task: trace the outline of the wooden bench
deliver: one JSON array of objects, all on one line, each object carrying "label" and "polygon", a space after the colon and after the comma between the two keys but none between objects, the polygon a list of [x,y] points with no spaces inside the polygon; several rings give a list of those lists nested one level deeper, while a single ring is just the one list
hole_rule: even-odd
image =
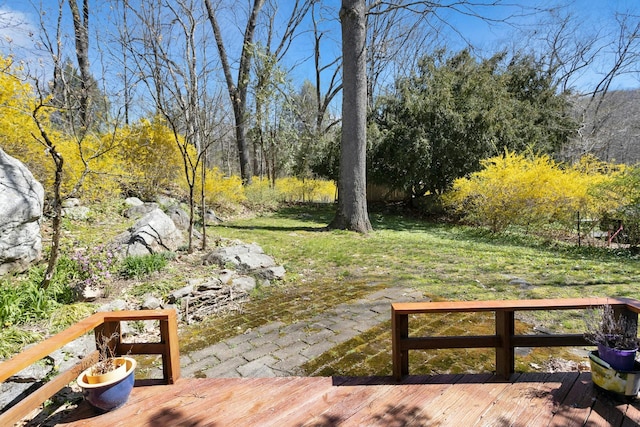
[{"label": "wooden bench", "polygon": [[[506,379],[515,371],[515,347],[552,347],[593,345],[586,341],[582,334],[555,334],[515,335],[515,311],[569,310],[593,308],[607,304],[611,305],[617,313],[631,319],[637,326],[637,320],[640,309],[640,301],[622,298],[580,298],[578,299],[554,299],[444,302],[392,303],[392,357],[394,378],[399,381],[404,376],[409,375],[409,350],[441,349],[448,348],[495,348],[496,374]],[[419,315],[435,313],[455,313],[459,312],[495,312],[495,334],[476,336],[437,336],[417,337],[409,336],[409,315]]]},{"label": "wooden bench", "polygon": [[[75,324],[67,329],[24,351],[11,359],[0,364],[0,382],[3,382],[23,369],[37,362],[63,346],[85,334],[93,331],[97,344],[105,337],[116,337],[109,343],[115,355],[162,355],[163,379],[157,382],[172,384],[180,377],[179,353],[177,329],[177,316],[175,310],[142,310],[133,311],[99,312]],[[95,350],[71,368],[60,373],[21,401],[0,415],[0,426],[13,425],[28,415],[45,401],[75,379],[80,373],[98,360],[99,352]],[[120,321],[145,321],[147,320],[159,320],[160,341],[149,343],[121,343]]]}]

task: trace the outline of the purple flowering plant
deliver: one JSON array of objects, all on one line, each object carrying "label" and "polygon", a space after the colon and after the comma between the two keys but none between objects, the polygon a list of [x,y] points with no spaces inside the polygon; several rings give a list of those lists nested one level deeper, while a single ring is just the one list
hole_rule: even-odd
[{"label": "purple flowering plant", "polygon": [[85,286],[101,286],[108,282],[111,278],[111,269],[114,265],[116,261],[114,254],[103,245],[100,245],[88,251],[76,251],[71,259],[76,262],[79,282],[78,284]]}]

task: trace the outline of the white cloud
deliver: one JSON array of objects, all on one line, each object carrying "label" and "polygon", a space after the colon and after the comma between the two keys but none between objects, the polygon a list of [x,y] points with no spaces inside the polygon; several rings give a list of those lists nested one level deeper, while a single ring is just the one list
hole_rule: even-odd
[{"label": "white cloud", "polygon": [[37,32],[36,27],[31,18],[27,13],[9,8],[5,6],[0,6],[0,48],[3,54],[14,54],[18,56],[22,56],[27,52],[32,50],[34,46],[34,37]]}]

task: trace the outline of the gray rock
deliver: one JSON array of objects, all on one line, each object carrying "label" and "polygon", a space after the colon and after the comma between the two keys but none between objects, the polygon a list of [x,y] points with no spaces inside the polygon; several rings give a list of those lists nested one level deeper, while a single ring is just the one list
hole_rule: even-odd
[{"label": "gray rock", "polygon": [[218,278],[211,278],[197,286],[196,290],[201,292],[204,291],[215,289],[219,289],[223,286],[222,281]]},{"label": "gray rock", "polygon": [[176,199],[168,196],[162,195],[158,195],[155,197],[155,201],[161,206],[166,208],[167,207],[178,205],[179,203]]},{"label": "gray rock", "polygon": [[253,277],[245,276],[238,276],[232,280],[232,286],[240,289],[244,291],[249,292],[256,288],[256,281]]},{"label": "gray rock", "polygon": [[62,207],[65,208],[70,208],[77,207],[81,205],[80,199],[76,198],[69,198],[62,201]]},{"label": "gray rock", "polygon": [[80,285],[75,288],[77,294],[80,301],[91,302],[97,299],[102,296],[102,290],[97,286],[90,286]]},{"label": "gray rock", "polygon": [[236,276],[236,274],[234,270],[225,269],[219,272],[219,279],[222,283],[226,285],[230,284],[232,279]]},{"label": "gray rock", "polygon": [[97,310],[99,312],[114,311],[118,311],[127,310],[128,308],[127,303],[125,300],[117,299],[109,302],[109,303],[99,307]]},{"label": "gray rock", "polygon": [[276,264],[272,257],[263,253],[242,253],[244,254],[239,254],[234,258],[237,260],[237,264],[240,269],[244,271],[251,271],[259,269],[264,269],[270,267],[274,267]]},{"label": "gray rock", "polygon": [[256,254],[264,254],[264,253],[261,247],[254,243],[255,244],[242,244],[217,248],[204,257],[203,262],[205,265],[216,264],[223,266],[229,263],[237,267],[240,263],[239,256],[251,253]]},{"label": "gray rock", "polygon": [[33,364],[19,372],[9,378],[9,381],[20,383],[31,382],[36,382],[41,380],[45,378],[52,370],[51,360],[45,357],[46,364],[38,363]]},{"label": "gray rock", "polygon": [[62,208],[62,216],[72,220],[87,220],[89,216],[90,212],[89,208],[85,206],[74,206],[70,207]]},{"label": "gray rock", "polygon": [[183,298],[189,295],[193,292],[195,288],[195,284],[189,284],[189,285],[174,291],[169,295],[168,300],[169,303],[174,303],[178,300]]},{"label": "gray rock", "polygon": [[146,296],[141,306],[142,309],[151,309],[151,310],[159,308],[162,304],[162,300],[154,296],[150,295]]},{"label": "gray rock", "polygon": [[125,199],[125,203],[126,205],[131,207],[136,206],[143,206],[144,204],[144,202],[138,198],[136,197],[129,197]]},{"label": "gray rock", "polygon": [[33,383],[18,383],[7,380],[7,381],[0,383],[0,410],[11,403],[17,403],[26,397],[39,386]]},{"label": "gray rock", "polygon": [[167,251],[175,251],[186,242],[183,234],[175,225],[171,219],[161,209],[157,208],[142,217],[133,225],[129,231],[122,234],[116,238],[114,244],[116,253],[122,256],[140,256]]},{"label": "gray rock", "polygon": [[37,182],[26,166],[0,149],[0,275],[12,272],[20,272],[26,270],[30,264],[40,259],[42,252],[42,240],[39,223],[42,216],[44,200],[44,190],[41,184]]},{"label": "gray rock", "polygon": [[187,230],[189,226],[189,216],[184,210],[177,206],[172,206],[167,209],[167,214],[173,221],[177,228],[183,230]]},{"label": "gray rock", "polygon": [[205,214],[205,220],[206,224],[211,225],[216,225],[224,221],[222,219],[216,215],[215,211],[211,210],[207,210]]},{"label": "gray rock", "polygon": [[123,212],[123,216],[127,218],[137,218],[141,217],[158,208],[158,204],[153,202],[149,203],[144,203],[141,205],[134,205],[128,208]]},{"label": "gray rock", "polygon": [[257,276],[263,278],[267,280],[280,280],[285,277],[286,271],[283,266],[273,266],[261,269],[255,272]]}]

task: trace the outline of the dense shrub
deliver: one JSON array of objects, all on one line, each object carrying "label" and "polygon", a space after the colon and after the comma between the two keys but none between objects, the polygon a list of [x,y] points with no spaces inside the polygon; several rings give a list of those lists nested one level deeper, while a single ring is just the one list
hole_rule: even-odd
[{"label": "dense shrub", "polygon": [[[207,171],[205,186],[205,196],[208,203],[219,206],[223,206],[237,204],[243,202],[246,198],[241,178],[238,176],[225,176],[219,168],[215,167]],[[196,195],[200,192],[200,179],[196,187]]]},{"label": "dense shrub", "polygon": [[336,195],[336,187],[333,181],[310,179],[306,179],[302,180],[294,177],[281,178],[276,180],[276,189],[281,196],[282,200],[288,202],[334,202]]},{"label": "dense shrub", "polygon": [[456,180],[452,191],[446,194],[443,199],[446,205],[472,223],[489,227],[494,232],[501,231],[510,225],[533,226],[543,226],[550,223],[559,223],[570,229],[574,225],[577,211],[592,218],[602,210],[602,202],[592,190],[597,186],[610,179],[612,175],[594,171],[586,172],[584,163],[575,166],[564,168],[547,156],[529,156],[507,152],[503,156],[495,157],[483,161],[483,169],[466,178]]},{"label": "dense shrub", "polygon": [[[149,120],[141,119],[138,123],[118,130],[114,138],[119,146],[118,159],[126,173],[122,175],[122,184],[126,192],[131,195],[135,195],[145,200],[149,200],[163,189],[167,188],[184,179],[182,155],[175,141],[173,132],[159,119]],[[107,134],[104,138],[110,138]]]},{"label": "dense shrub", "polygon": [[274,187],[267,178],[254,177],[251,185],[245,188],[246,202],[251,208],[258,208],[258,207],[270,209],[277,207],[280,202],[307,202],[330,203],[335,200],[337,190],[334,181],[311,179],[301,179],[294,177],[277,178]]},{"label": "dense shrub", "polygon": [[632,168],[627,168],[623,171],[613,176],[613,179],[601,183],[594,190],[594,195],[603,201],[602,212],[602,223],[601,228],[605,230],[610,229],[614,231],[622,224],[622,234],[620,240],[634,247],[640,246],[640,167],[636,167]]}]

